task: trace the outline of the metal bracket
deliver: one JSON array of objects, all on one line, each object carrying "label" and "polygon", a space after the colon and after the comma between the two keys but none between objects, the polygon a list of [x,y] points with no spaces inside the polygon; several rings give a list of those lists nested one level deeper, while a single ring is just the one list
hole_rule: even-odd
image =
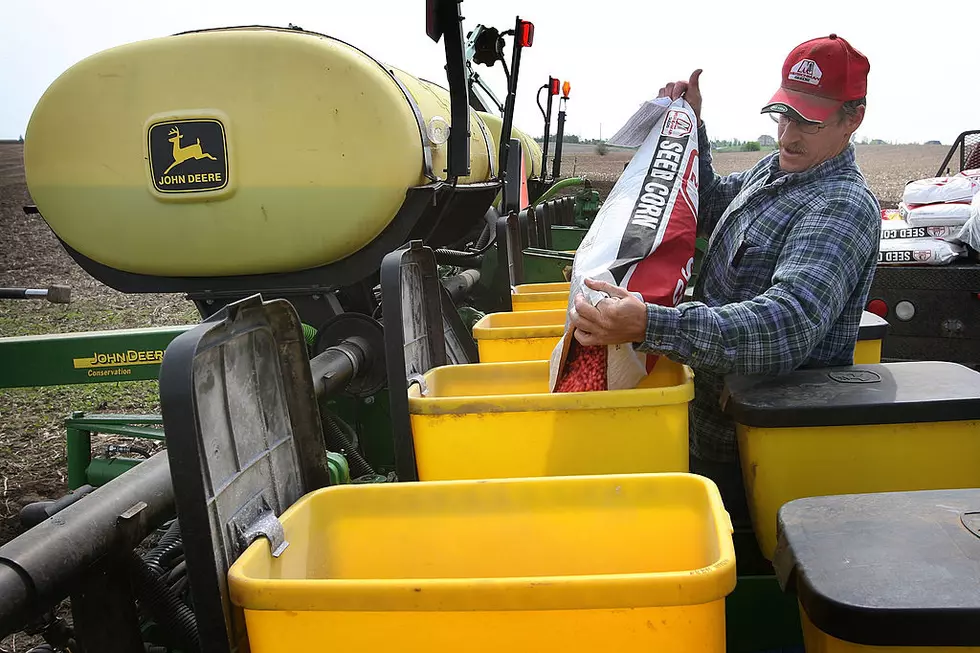
[{"label": "metal bracket", "polygon": [[272,556],[277,558],[285,551],[289,544],[285,539],[283,527],[264,496],[260,493],[247,503],[231,521],[235,534],[235,538],[239,549],[237,554],[241,555],[253,542],[261,537],[265,537],[269,540],[272,551]]},{"label": "metal bracket", "polygon": [[423,397],[428,395],[428,388],[423,376],[419,374],[413,374],[407,378],[408,388],[415,384],[419,385],[421,394]]}]

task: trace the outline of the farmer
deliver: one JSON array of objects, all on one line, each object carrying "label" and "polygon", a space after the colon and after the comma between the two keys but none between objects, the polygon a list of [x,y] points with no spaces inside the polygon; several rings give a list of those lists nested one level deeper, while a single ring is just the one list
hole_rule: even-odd
[{"label": "farmer", "polygon": [[666,84],[659,93],[674,100],[684,95],[698,117],[700,150],[699,233],[710,238],[692,300],[671,308],[645,303],[621,289],[602,282],[586,281],[588,286],[611,295],[593,307],[579,294],[571,314],[578,341],[587,346],[632,343],[640,350],[659,354],[688,365],[695,371],[695,396],[690,407],[691,471],[715,480],[734,519],[748,518],[733,422],[721,410],[720,397],[726,373],[780,375],[798,368],[849,365],[876,264],[880,227],[880,209],[857,165],[850,138],[864,120],[868,60],[843,39],[834,34],[798,45],[783,63],[781,87],[762,109],[778,123],[778,150],[748,170],[721,177],[713,170],[705,127],[701,117],[700,69],[687,80]]}]

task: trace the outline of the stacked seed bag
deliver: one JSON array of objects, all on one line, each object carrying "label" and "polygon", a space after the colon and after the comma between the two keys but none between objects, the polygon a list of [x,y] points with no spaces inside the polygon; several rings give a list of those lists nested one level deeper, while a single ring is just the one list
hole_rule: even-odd
[{"label": "stacked seed bag", "polygon": [[902,202],[899,208],[904,219],[913,227],[938,226],[953,226],[962,227],[970,217],[970,204],[980,188],[980,169],[964,171],[952,176],[928,178],[910,182],[905,186]]},{"label": "stacked seed bag", "polygon": [[921,179],[906,185],[898,211],[884,211],[878,261],[879,265],[946,265],[966,255],[966,249],[959,235],[971,216],[971,203],[980,190],[980,170],[968,170],[952,176]]},{"label": "stacked seed bag", "polygon": [[956,238],[961,242],[967,245],[975,251],[980,251],[980,192],[979,190],[972,200],[970,217],[966,223],[959,231]]}]

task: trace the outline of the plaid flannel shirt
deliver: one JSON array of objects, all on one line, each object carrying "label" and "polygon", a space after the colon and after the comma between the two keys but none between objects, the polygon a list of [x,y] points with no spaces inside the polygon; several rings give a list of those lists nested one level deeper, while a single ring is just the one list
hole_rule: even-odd
[{"label": "plaid flannel shirt", "polygon": [[703,124],[699,129],[700,154],[699,233],[710,237],[692,300],[674,308],[648,304],[646,339],[638,348],[690,365],[695,373],[695,397],[690,406],[691,456],[719,463],[738,460],[734,424],[723,412],[719,402],[726,373],[779,375],[798,368],[853,364],[853,350],[876,264],[881,224],[880,209],[857,165],[852,144],[836,157],[800,173],[781,173],[776,151],[748,170],[721,177],[714,172],[708,139]]}]

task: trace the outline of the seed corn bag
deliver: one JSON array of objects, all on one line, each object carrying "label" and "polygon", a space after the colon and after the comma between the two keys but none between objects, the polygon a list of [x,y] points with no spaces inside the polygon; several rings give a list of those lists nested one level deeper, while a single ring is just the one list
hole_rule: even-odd
[{"label": "seed corn bag", "polygon": [[970,217],[970,202],[952,202],[917,205],[909,205],[902,202],[898,208],[910,227],[945,226],[963,226]]},{"label": "seed corn bag", "polygon": [[[697,119],[691,106],[682,98],[672,102],[666,97],[644,104],[645,117],[653,127],[604,202],[573,259],[568,309],[573,308],[576,295],[583,294],[594,306],[607,296],[584,285],[585,278],[607,282],[625,289],[646,302],[675,307],[682,300],[693,270],[698,209],[698,150]],[[658,357],[638,353],[630,343],[605,347],[585,347],[575,341],[570,319],[566,317],[565,334],[553,351],[550,363],[550,390],[556,392],[633,389],[653,368]]]},{"label": "seed corn bag", "polygon": [[965,202],[969,203],[980,190],[980,171],[974,170],[967,170],[952,176],[927,178],[909,182],[904,188],[902,201],[907,205],[915,205],[954,202]]},{"label": "seed corn bag", "polygon": [[903,240],[925,238],[935,238],[954,239],[960,227],[946,225],[938,226],[924,226],[915,227],[911,226],[903,219],[883,220],[881,230],[881,240]]},{"label": "seed corn bag", "polygon": [[881,240],[878,257],[878,265],[907,265],[940,266],[949,264],[966,255],[966,251],[963,245],[938,238],[912,238],[908,239]]}]

